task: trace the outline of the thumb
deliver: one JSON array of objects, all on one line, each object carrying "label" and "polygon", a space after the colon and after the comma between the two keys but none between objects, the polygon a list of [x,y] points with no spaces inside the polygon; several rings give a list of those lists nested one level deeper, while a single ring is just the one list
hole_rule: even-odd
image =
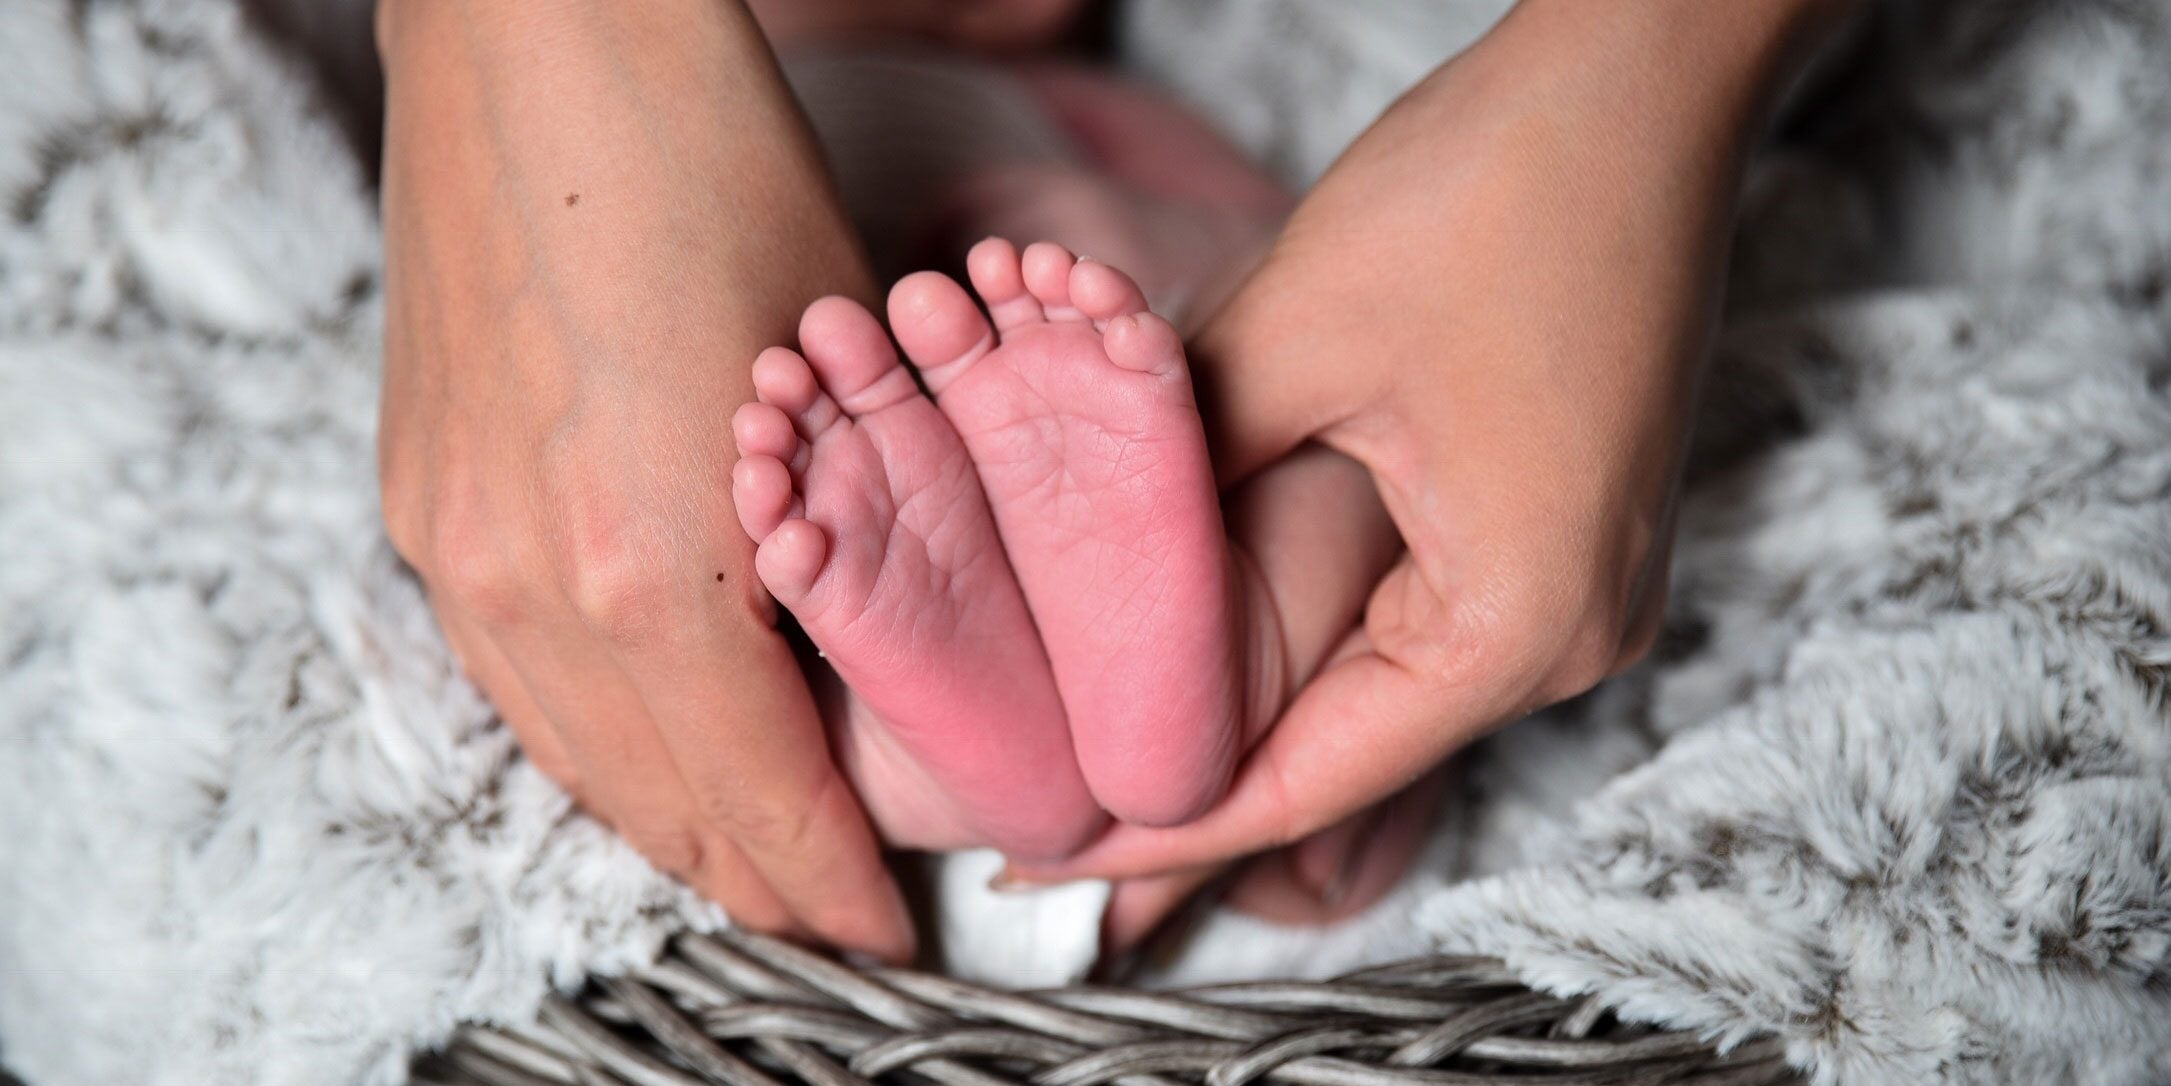
[{"label": "thumb", "polygon": [[1318,360],[1347,357],[1349,344],[1363,339],[1337,338],[1335,318],[1347,318],[1336,311],[1331,288],[1314,284],[1304,289],[1284,282],[1286,261],[1268,260],[1200,328],[1187,345],[1196,390],[1217,475],[1225,488],[1245,479],[1359,409],[1376,395],[1377,368],[1320,365]]},{"label": "thumb", "polygon": [[1118,826],[1078,856],[1048,864],[1014,866],[1009,877],[1023,883],[1143,876],[1225,860],[1303,839],[1409,786],[1452,751],[1505,716],[1495,690],[1450,687],[1372,652],[1358,652],[1329,667],[1301,692],[1288,713],[1248,759],[1225,799],[1200,819],[1177,827]]}]

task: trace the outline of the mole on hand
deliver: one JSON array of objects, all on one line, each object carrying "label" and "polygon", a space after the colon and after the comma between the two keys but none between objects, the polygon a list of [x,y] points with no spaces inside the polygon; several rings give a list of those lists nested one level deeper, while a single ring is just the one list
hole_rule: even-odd
[{"label": "mole on hand", "polygon": [[726,575],[722,572],[718,572],[715,576],[716,581],[720,583],[726,580]]},{"label": "mole on hand", "polygon": [[578,204],[580,197],[578,193],[570,193],[565,198],[565,206],[572,207]]}]

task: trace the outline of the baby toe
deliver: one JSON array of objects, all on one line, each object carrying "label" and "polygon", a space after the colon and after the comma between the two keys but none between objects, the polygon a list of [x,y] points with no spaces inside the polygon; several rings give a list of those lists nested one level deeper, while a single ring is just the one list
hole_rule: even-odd
[{"label": "baby toe", "polygon": [[920,394],[909,373],[904,370],[886,332],[865,306],[846,298],[834,296],[818,300],[806,310],[799,327],[800,343],[808,366],[824,392],[852,417],[879,411]]},{"label": "baby toe", "polygon": [[842,418],[842,411],[822,390],[808,361],[795,351],[773,346],[757,357],[752,370],[752,379],[759,401],[776,407],[789,417],[803,439],[812,442]]},{"label": "baby toe", "polygon": [[732,428],[739,456],[763,456],[789,462],[797,453],[800,443],[789,417],[777,406],[762,401],[742,405],[734,414]]},{"label": "baby toe", "polygon": [[741,459],[733,468],[732,498],[742,527],[757,544],[768,540],[788,517],[792,516],[798,504],[790,472],[781,460],[768,455],[751,455]]},{"label": "baby toe", "polygon": [[1028,324],[1043,322],[1046,318],[1039,301],[1028,291],[1023,278],[1021,257],[1014,245],[1005,239],[990,237],[976,244],[967,256],[967,271],[974,290],[985,304],[996,329],[1003,332]]},{"label": "baby toe", "polygon": [[1072,305],[1094,322],[1102,325],[1115,318],[1145,311],[1147,303],[1142,291],[1128,275],[1110,266],[1088,259],[1079,259],[1071,271],[1068,286],[1068,294]]},{"label": "baby toe", "polygon": [[928,386],[936,395],[994,347],[995,333],[965,290],[946,276],[932,272],[919,272],[901,280],[891,292],[888,305],[891,329],[906,356],[918,367]]},{"label": "baby toe", "polygon": [[786,607],[797,611],[808,598],[828,553],[828,542],[821,529],[805,519],[785,519],[756,550],[756,570],[763,583],[775,598]]},{"label": "baby toe", "polygon": [[1137,312],[1109,320],[1104,330],[1104,348],[1110,360],[1124,369],[1163,375],[1184,373],[1185,358],[1180,337],[1167,321],[1150,312]]},{"label": "baby toe", "polygon": [[1039,301],[1049,320],[1086,320],[1085,315],[1075,307],[1070,296],[1070,279],[1077,259],[1066,248],[1051,242],[1037,242],[1026,248],[1021,261],[1022,274],[1027,289]]}]

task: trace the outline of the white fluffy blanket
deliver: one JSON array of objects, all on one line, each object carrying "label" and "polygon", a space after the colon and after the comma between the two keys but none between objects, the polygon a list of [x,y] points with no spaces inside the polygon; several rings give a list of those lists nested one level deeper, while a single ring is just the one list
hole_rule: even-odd
[{"label": "white fluffy blanket", "polygon": [[[1738,256],[1733,310],[1704,419],[1667,643],[1649,666],[1577,703],[1513,727],[1473,751],[1423,872],[1389,903],[1341,932],[1295,938],[1223,919],[1174,973],[1317,970],[1429,944],[1501,955],[1537,986],[1603,995],[1625,1014],[1730,1038],[1772,1031],[1821,1082],[2161,1082],[2171,1078],[2171,610],[2171,196],[2171,16],[2162,2],[1992,4],[1890,5],[1760,169]],[[721,918],[648,870],[533,772],[457,672],[376,523],[371,446],[379,314],[376,230],[366,175],[300,66],[263,42],[227,0],[10,0],[0,12],[0,1058],[36,1084],[398,1081],[408,1055],[464,1020],[524,1019],[549,984],[638,961],[669,931]],[[1135,5],[1131,52],[1299,180],[1487,13],[1391,1],[1155,0]]]}]

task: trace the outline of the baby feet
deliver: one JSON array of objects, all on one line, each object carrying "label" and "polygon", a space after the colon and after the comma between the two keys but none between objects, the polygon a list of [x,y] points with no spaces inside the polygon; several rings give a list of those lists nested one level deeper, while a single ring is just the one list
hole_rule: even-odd
[{"label": "baby feet", "polygon": [[969,450],[1050,659],[1086,782],[1103,807],[1125,821],[1169,825],[1198,815],[1222,793],[1238,750],[1236,660],[1227,544],[1201,423],[1179,337],[1168,323],[1149,312],[1133,280],[1106,265],[1077,259],[1057,245],[1038,243],[1021,254],[1007,241],[989,239],[968,254],[968,271],[988,318],[955,282],[929,272],[901,281],[889,298],[892,329]]},{"label": "baby feet", "polygon": [[[936,399],[922,398],[870,314],[841,298],[816,303],[801,324],[803,356],[774,348],[756,361],[757,404],[743,408],[735,424],[743,458],[734,482],[742,522],[758,543],[757,571],[851,685],[985,828],[1067,807],[1079,769],[1094,805],[1128,821],[1166,825],[1196,816],[1224,790],[1238,748],[1237,675],[1228,553],[1204,437],[1178,336],[1123,274],[1042,243],[1025,251],[993,239],[974,249],[967,265],[988,317],[956,282],[929,272],[901,281],[890,297],[891,328]],[[1068,749],[1050,752],[1051,736],[1067,736]],[[1042,844],[1061,835],[1042,825]]]},{"label": "baby feet", "polygon": [[757,543],[756,572],[904,751],[902,761],[924,772],[930,781],[883,781],[956,806],[949,812],[913,811],[915,823],[950,822],[939,830],[1022,854],[1059,857],[1088,840],[1106,820],[1078,776],[1063,712],[1044,653],[994,527],[974,467],[953,427],[920,391],[873,317],[854,302],[828,297],[810,307],[799,326],[803,354],[775,347],[758,356],[752,374],[759,401],[740,408],[733,427],[741,458],[733,473],[735,503],[743,528]]}]

